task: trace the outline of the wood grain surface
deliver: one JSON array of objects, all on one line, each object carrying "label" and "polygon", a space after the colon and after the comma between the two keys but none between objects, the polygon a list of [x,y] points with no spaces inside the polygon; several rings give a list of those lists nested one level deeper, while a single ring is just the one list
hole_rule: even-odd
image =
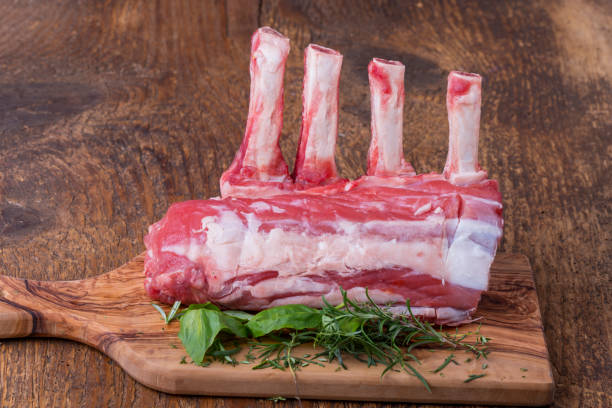
[{"label": "wood grain surface", "polygon": [[[249,36],[259,25],[271,25],[293,41],[286,73],[285,116],[281,148],[292,165],[299,130],[301,106],[302,51],[310,41],[337,49],[345,55],[341,79],[337,162],[341,176],[356,177],[364,172],[369,138],[369,98],[366,66],[370,57],[395,58],[406,64],[406,88],[404,149],[418,172],[442,170],[447,148],[445,77],[452,68],[478,72],[484,76],[480,149],[482,166],[499,181],[504,199],[505,232],[501,249],[527,255],[533,267],[556,386],[555,406],[612,407],[611,217],[612,105],[612,7],[607,0],[478,2],[470,1],[357,2],[351,1],[82,1],[0,1],[0,274],[30,279],[53,280],[92,277],[114,269],[144,250],[142,239],[148,225],[161,217],[171,202],[218,195],[218,177],[230,163],[243,135],[248,103]],[[0,407],[154,406],[159,407],[297,407],[295,400],[282,403],[253,399],[184,398],[156,392],[137,384],[114,362],[93,348],[56,339],[25,339],[0,342]],[[303,403],[303,407],[379,407],[384,405],[320,401]]]},{"label": "wood grain surface", "polygon": [[[452,351],[456,363],[438,373],[433,373],[452,352],[447,350],[417,350],[417,356],[421,361],[417,368],[433,388],[430,393],[417,378],[402,372],[391,372],[381,378],[384,366],[370,367],[351,358],[346,359],[348,370],[338,370],[338,365],[334,363],[321,367],[314,365],[300,369],[294,379],[289,370],[252,370],[253,365],[239,364],[235,367],[227,364],[215,363],[206,368],[184,363],[186,352],[177,336],[180,325],[176,322],[166,325],[152,306],[143,286],[144,258],[142,254],[114,271],[90,279],[70,281],[38,281],[18,279],[0,275],[0,338],[27,336],[61,337],[88,344],[110,357],[138,382],[160,391],[177,394],[259,397],[283,396],[287,398],[458,403],[479,403],[513,405],[545,405],[552,401],[554,387],[532,272],[525,256],[515,254],[498,254],[491,269],[490,289],[484,294],[475,316],[479,322],[459,327],[459,334],[477,332],[491,339],[486,345],[490,353],[486,360],[460,351]],[[313,353],[312,347],[304,346],[294,352],[298,355]],[[469,376],[482,374],[482,378],[465,384]],[[239,362],[245,359],[247,346],[236,358]]]}]

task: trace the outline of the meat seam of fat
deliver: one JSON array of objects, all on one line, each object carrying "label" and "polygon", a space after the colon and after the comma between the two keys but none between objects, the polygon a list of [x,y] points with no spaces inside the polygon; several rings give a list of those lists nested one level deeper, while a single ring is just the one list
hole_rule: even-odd
[{"label": "meat seam of fat", "polygon": [[445,220],[442,215],[433,214],[423,221],[381,220],[360,223],[343,220],[336,222],[341,232],[333,234],[311,235],[305,232],[286,231],[281,228],[274,228],[267,232],[260,231],[261,221],[252,213],[244,214],[247,225],[233,211],[222,211],[218,217],[207,216],[202,219],[202,230],[206,237],[205,241],[192,239],[180,244],[163,246],[162,251],[186,257],[194,263],[205,264],[207,269],[216,271],[224,277],[217,284],[237,276],[270,270],[277,271],[281,277],[323,273],[327,271],[334,271],[347,276],[366,270],[386,268],[408,268],[451,283],[474,289],[486,290],[488,279],[488,269],[493,259],[493,254],[471,239],[472,234],[488,235],[490,240],[496,240],[502,231],[496,226],[475,220],[460,220],[451,243],[442,235],[418,241],[399,241],[363,231],[405,231],[417,228],[442,230],[444,223],[453,223],[457,220]]}]

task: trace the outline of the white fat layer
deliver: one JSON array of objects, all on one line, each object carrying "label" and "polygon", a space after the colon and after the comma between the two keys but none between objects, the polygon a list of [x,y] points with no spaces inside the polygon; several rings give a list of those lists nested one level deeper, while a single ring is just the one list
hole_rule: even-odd
[{"label": "white fat layer", "polygon": [[479,182],[487,178],[487,172],[480,170],[482,171],[455,173],[451,173],[449,178],[449,182],[456,185],[465,185],[474,184]]},{"label": "white fat layer", "polygon": [[432,206],[431,202],[428,202],[428,203],[420,207],[415,211],[414,215],[417,216],[421,214],[425,213],[431,210]]},{"label": "white fat layer", "polygon": [[[252,214],[246,214],[247,226],[242,228],[243,238],[242,243],[234,238],[235,231],[233,227],[228,229],[229,239],[213,236],[213,243],[231,242],[236,250],[224,252],[230,254],[241,252],[238,258],[219,260],[220,249],[217,244],[209,248],[218,261],[217,266],[227,272],[236,271],[240,274],[264,270],[278,270],[280,276],[307,274],[318,274],[328,271],[334,271],[344,274],[350,274],[357,270],[377,269],[388,267],[405,267],[431,274],[443,279],[443,255],[445,242],[441,236],[423,240],[404,242],[374,234],[364,234],[362,230],[407,230],[418,228],[442,230],[443,217],[436,216],[424,221],[374,221],[363,224],[343,220],[338,223],[342,234],[325,234],[317,236],[275,228],[266,233],[259,232],[260,221]],[[212,226],[213,231],[219,230],[219,226]]]},{"label": "white fat layer", "polygon": [[224,211],[218,218],[205,216],[202,220],[202,230],[208,235],[204,244],[199,240],[189,240],[182,244],[164,246],[162,250],[186,257],[195,263],[205,263],[207,267],[215,270],[226,278],[218,280],[220,285],[223,280],[239,275],[268,270],[278,271],[280,276],[296,276],[306,274],[320,274],[326,271],[335,271],[342,274],[352,274],[356,270],[378,269],[388,267],[406,267],[436,276],[442,280],[444,271],[443,264],[445,242],[442,237],[404,242],[388,239],[379,235],[362,233],[359,228],[373,228],[382,230],[414,228],[419,226],[428,229],[435,228],[440,230],[443,219],[439,216],[425,222],[407,221],[372,222],[367,225],[345,221],[341,223],[342,234],[327,234],[316,236],[275,228],[267,232],[259,232],[260,220],[253,214],[244,214],[247,226],[234,212]]},{"label": "white fat layer", "polygon": [[258,212],[267,211],[271,210],[271,206],[267,203],[263,201],[257,201],[250,204],[250,208],[251,208]]},{"label": "white fat layer", "polygon": [[[429,238],[410,241],[391,240],[380,235],[364,233],[369,224],[375,224],[375,229],[384,231],[420,228],[426,230],[436,229],[441,231],[454,228],[455,219],[445,220],[440,215],[433,215],[422,221],[379,221],[362,224],[344,220],[339,223],[342,233],[313,236],[308,234],[274,228],[268,232],[259,232],[261,223],[254,213],[244,214],[246,226],[238,215],[230,211],[223,211],[216,217],[203,217],[202,230],[206,235],[206,241],[192,239],[184,243],[165,246],[162,251],[184,256],[194,262],[204,264],[207,270],[213,270],[222,278],[216,281],[220,286],[226,280],[239,275],[269,270],[278,271],[281,277],[297,276],[307,274],[320,274],[326,271],[334,271],[348,276],[356,270],[369,270],[390,267],[410,268],[419,273],[424,273],[447,282],[480,290],[486,289],[488,281],[488,270],[495,254],[470,238],[474,235],[496,242],[501,233],[501,228],[475,220],[459,220],[450,248],[445,234]],[[277,285],[286,285],[279,280]]]},{"label": "white fat layer", "polygon": [[468,200],[471,202],[476,201],[487,205],[490,206],[501,209],[502,208],[502,204],[500,202],[480,197],[474,196],[469,196]]},{"label": "white fat layer", "polygon": [[495,246],[492,252],[488,249],[477,243],[471,238],[477,236],[482,239],[484,236],[488,242],[497,242],[502,232],[500,228],[496,226],[476,220],[466,219],[460,219],[454,235],[454,238],[448,250],[445,268],[448,281],[465,287],[480,290],[486,290],[488,285],[489,269],[493,260],[495,252]]},{"label": "white fat layer", "polygon": [[[313,287],[313,292],[317,293],[316,295],[298,295],[276,299],[269,303],[270,307],[291,304],[303,304],[319,308],[322,295],[331,304],[335,305],[340,304],[343,300],[342,296],[336,286],[326,285],[325,289],[321,287],[319,292]],[[405,299],[398,295],[391,294],[384,291],[374,289],[368,291],[368,294],[373,301],[379,304],[384,304],[390,302],[405,302]],[[347,290],[347,296],[359,303],[366,303],[368,299],[364,288],[358,287]]]},{"label": "white fat layer", "polygon": [[286,211],[285,209],[277,207],[278,206],[271,206],[272,211],[275,213],[285,213]]},{"label": "white fat layer", "polygon": [[[170,252],[178,255],[187,257],[192,262],[206,264],[207,267],[211,267],[220,270],[227,270],[233,266],[232,259],[239,258],[244,239],[244,227],[240,218],[233,212],[227,211],[222,213],[220,217],[208,216],[201,219],[202,228],[196,232],[202,232],[206,233],[206,241],[205,245],[192,239],[173,245],[167,245],[162,248],[162,252]],[[211,253],[215,254],[214,261],[212,260]]]},{"label": "white fat layer", "polygon": [[[313,291],[317,295],[309,294],[288,296],[275,299],[270,302],[267,297],[270,293],[265,293],[266,297],[262,297],[264,303],[267,307],[271,307],[292,304],[302,304],[314,307],[320,306],[321,294],[332,305],[340,304],[343,299],[336,287],[330,287],[329,285],[325,288],[321,288],[306,286]],[[467,310],[456,309],[451,307],[421,307],[411,306],[411,312],[415,315],[449,324],[457,324],[470,318],[470,315],[473,309]],[[394,295],[385,291],[377,290],[370,290],[368,294],[373,301],[379,304],[394,303],[402,303],[406,300],[398,295]],[[368,298],[365,293],[365,289],[358,287],[347,291],[348,297],[359,302],[367,302]],[[394,306],[384,308],[394,315],[409,315],[406,305]],[[288,293],[281,291],[284,289],[279,287],[271,290],[278,290],[278,294]],[[253,287],[249,286],[247,289],[254,295]],[[232,295],[224,300],[230,299]],[[292,287],[288,287],[290,292]],[[304,283],[308,285],[312,283]],[[261,283],[257,285],[261,287]]]},{"label": "white fat layer", "polygon": [[[289,276],[282,279],[269,279],[262,281],[255,285],[250,286],[250,294],[255,297],[264,298],[280,294],[286,294],[294,291],[298,288],[301,290],[307,289],[307,291],[316,292],[325,292],[329,290],[330,285],[326,283],[320,283],[313,281],[310,278],[297,276]],[[249,287],[245,287],[244,289],[248,294],[249,290]]]},{"label": "white fat layer", "polygon": [[[280,194],[286,193],[286,191],[279,189],[276,185],[267,183],[250,183],[242,185],[226,182],[221,184],[221,190],[224,196],[241,197],[251,198],[254,197],[260,198],[264,197],[268,197]],[[284,182],[290,179],[286,176],[274,176],[262,175],[262,180],[265,176],[266,182]]]}]

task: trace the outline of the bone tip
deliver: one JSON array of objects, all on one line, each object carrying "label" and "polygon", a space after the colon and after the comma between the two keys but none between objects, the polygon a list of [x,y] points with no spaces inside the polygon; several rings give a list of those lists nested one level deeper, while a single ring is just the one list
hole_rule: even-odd
[{"label": "bone tip", "polygon": [[275,45],[288,51],[289,49],[290,40],[282,34],[270,27],[267,26],[258,28],[252,36],[252,42],[253,48],[257,48],[262,42],[271,43]]},{"label": "bone tip", "polygon": [[390,69],[403,69],[406,67],[401,62],[392,60],[389,60],[381,58],[373,58],[369,65],[373,65]]},{"label": "bone tip", "polygon": [[307,55],[313,53],[322,56],[327,56],[336,59],[342,59],[342,54],[334,49],[329,48],[316,44],[310,44],[307,46],[306,51]]},{"label": "bone tip", "polygon": [[464,95],[470,92],[471,88],[475,85],[479,90],[481,85],[482,79],[480,75],[474,73],[470,73],[458,71],[451,71],[448,78],[448,97],[455,97]]},{"label": "bone tip", "polygon": [[368,72],[370,80],[376,82],[381,81],[385,83],[390,80],[395,81],[401,81],[403,82],[405,70],[405,66],[401,62],[379,58],[373,58],[368,66]]},{"label": "bone tip", "polygon": [[265,35],[280,38],[278,39],[283,39],[288,40],[288,38],[284,36],[284,35],[270,27],[266,26],[262,27],[260,27],[256,32],[256,34],[263,35]]},{"label": "bone tip", "polygon": [[461,78],[465,80],[476,82],[480,82],[481,78],[480,74],[475,73],[471,73],[452,70],[449,75],[449,79],[452,78]]}]

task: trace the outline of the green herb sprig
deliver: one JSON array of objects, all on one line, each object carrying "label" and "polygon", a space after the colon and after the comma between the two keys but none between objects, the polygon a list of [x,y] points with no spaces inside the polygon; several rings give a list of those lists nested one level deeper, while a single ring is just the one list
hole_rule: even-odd
[{"label": "green herb sprig", "polygon": [[452,362],[456,365],[460,364],[458,363],[454,360],[454,355],[452,354],[450,354],[439,367],[434,370],[433,373],[437,373],[443,370],[448,364]]},{"label": "green herb sprig", "polygon": [[152,302],[152,306],[161,314],[162,318],[167,326],[173,319],[178,318],[183,314],[177,314],[178,311],[181,305],[181,301],[175,301],[171,309],[167,315],[166,314],[164,310],[158,305]]},{"label": "green herb sprig", "polygon": [[467,383],[483,377],[487,375],[485,374],[471,374],[465,381],[464,379],[464,383]]},{"label": "green herb sprig", "polygon": [[[322,309],[314,309],[304,305],[287,305],[270,308],[254,315],[239,311],[222,311],[211,303],[190,306],[179,314],[181,327],[178,335],[195,365],[206,366],[213,361],[232,364],[253,364],[253,369],[270,368],[289,371],[293,374],[302,367],[336,361],[341,369],[347,369],[344,359],[348,355],[370,366],[384,365],[381,377],[390,371],[405,372],[418,378],[431,393],[429,384],[416,368],[422,362],[412,353],[416,348],[425,346],[437,348],[463,349],[475,355],[477,359],[488,357],[486,346],[490,339],[480,335],[480,327],[476,332],[459,335],[457,331],[452,334],[434,328],[431,324],[416,317],[410,307],[410,301],[405,302],[408,314],[393,314],[388,308],[377,305],[370,297],[366,288],[367,303],[359,303],[349,299],[346,291],[341,289],[343,302],[337,306],[331,306],[324,297]],[[313,344],[321,350],[313,355],[296,356],[295,349],[303,344]],[[245,339],[249,347],[245,361],[238,362],[232,357],[242,349],[235,339]],[[433,372],[438,373],[451,363],[459,365],[452,354]],[[161,309],[162,317],[169,323],[177,314],[178,306],[166,317]],[[465,341],[469,334],[475,334],[478,339],[474,342]],[[226,350],[223,344],[234,340],[235,347]],[[484,374],[477,377],[470,376],[466,382],[482,377]]]}]

